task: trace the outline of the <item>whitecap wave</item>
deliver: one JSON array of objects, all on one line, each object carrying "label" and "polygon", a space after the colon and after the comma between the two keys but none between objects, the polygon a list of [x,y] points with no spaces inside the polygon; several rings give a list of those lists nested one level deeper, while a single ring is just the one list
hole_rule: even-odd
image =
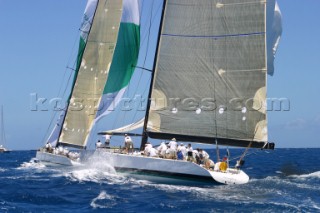
[{"label": "whitecap wave", "polygon": [[320,178],[320,171],[315,172],[309,174],[295,175],[291,175],[288,177],[298,178],[296,179],[301,179],[316,178]]},{"label": "whitecap wave", "polygon": [[213,200],[217,201],[228,202],[231,200],[236,201],[242,203],[254,200],[250,197],[249,197],[247,192],[249,187],[243,186],[237,185],[239,186],[231,185],[233,186],[223,185],[216,185],[208,187],[189,186],[179,185],[161,184],[149,183],[145,183],[145,185],[153,187],[158,190],[164,191],[167,193],[182,193],[187,196],[193,196],[201,199],[202,200],[210,201]]},{"label": "whitecap wave", "polygon": [[283,187],[288,186],[303,189],[308,189],[313,190],[315,189],[314,186],[307,183],[301,183],[297,181],[293,181],[289,178],[300,178],[302,181],[301,175],[292,175],[287,177],[290,179],[277,176],[267,176],[266,178],[262,179],[255,179],[249,180],[253,183],[260,184],[258,183],[263,183],[265,184],[266,182],[273,185],[273,188],[276,188],[278,185],[280,190]]},{"label": "whitecap wave", "polygon": [[117,204],[116,201],[115,197],[108,194],[104,191],[102,191],[98,196],[91,201],[90,206],[94,208],[111,208]]},{"label": "whitecap wave", "polygon": [[5,172],[6,170],[7,169],[1,168],[0,167],[0,172]]},{"label": "whitecap wave", "polygon": [[35,158],[33,158],[28,162],[24,162],[16,169],[41,169],[46,168],[46,166],[40,162]]}]

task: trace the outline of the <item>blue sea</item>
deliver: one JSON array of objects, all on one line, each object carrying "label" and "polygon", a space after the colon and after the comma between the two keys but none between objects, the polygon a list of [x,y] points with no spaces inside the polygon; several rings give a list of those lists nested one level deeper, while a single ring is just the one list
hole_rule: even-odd
[{"label": "blue sea", "polygon": [[[243,169],[250,177],[250,183],[243,185],[185,185],[171,184],[133,178],[119,174],[109,165],[107,160],[100,157],[91,158],[82,165],[72,167],[54,166],[46,166],[40,163],[34,163],[31,159],[35,157],[35,151],[16,151],[0,154],[0,212],[131,212],[273,212],[320,212],[320,149],[277,149],[273,151],[265,151],[255,150],[246,157]],[[244,150],[231,149],[231,158],[240,155]],[[207,150],[211,156],[215,156],[214,150]],[[221,150],[222,155],[226,150]]]}]

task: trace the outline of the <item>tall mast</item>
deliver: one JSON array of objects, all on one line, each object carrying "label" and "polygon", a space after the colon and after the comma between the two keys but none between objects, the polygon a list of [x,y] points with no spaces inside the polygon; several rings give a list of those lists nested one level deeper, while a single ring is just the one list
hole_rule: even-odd
[{"label": "tall mast", "polygon": [[5,138],[4,123],[3,107],[3,106],[2,104],[1,107],[1,144],[3,145],[5,142],[6,138]]},{"label": "tall mast", "polygon": [[143,129],[143,134],[141,143],[140,150],[143,150],[148,138],[147,131],[146,133],[148,120],[149,115],[149,111],[151,104],[151,100],[150,100],[152,93],[152,91],[154,80],[155,71],[159,48],[160,42],[160,38],[162,31],[163,22],[167,0],[163,0],[163,5],[162,10],[161,19],[159,27],[157,45],[154,60],[153,68],[153,72],[151,77],[151,81],[149,91],[147,102],[146,112],[145,117]]}]

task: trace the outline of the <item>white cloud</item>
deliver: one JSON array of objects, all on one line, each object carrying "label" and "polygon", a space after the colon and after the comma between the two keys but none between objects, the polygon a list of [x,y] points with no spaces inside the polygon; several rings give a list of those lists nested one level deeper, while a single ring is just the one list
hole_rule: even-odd
[{"label": "white cloud", "polygon": [[308,124],[308,123],[305,119],[299,118],[297,119],[296,119],[292,121],[290,121],[285,124],[285,128],[289,130],[301,130],[306,128]]}]

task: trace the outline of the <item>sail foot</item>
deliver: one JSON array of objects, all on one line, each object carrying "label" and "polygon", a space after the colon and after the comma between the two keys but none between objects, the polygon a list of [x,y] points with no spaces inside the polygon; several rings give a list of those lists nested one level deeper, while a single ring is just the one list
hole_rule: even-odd
[{"label": "sail foot", "polygon": [[148,137],[155,139],[171,140],[172,138],[176,138],[177,141],[183,141],[200,143],[205,144],[215,144],[215,140],[217,139],[219,145],[238,147],[248,147],[250,144],[250,148],[254,148],[267,149],[273,150],[275,148],[275,144],[271,142],[258,141],[242,140],[237,139],[221,138],[208,137],[198,136],[184,135],[165,133],[148,132]]}]

